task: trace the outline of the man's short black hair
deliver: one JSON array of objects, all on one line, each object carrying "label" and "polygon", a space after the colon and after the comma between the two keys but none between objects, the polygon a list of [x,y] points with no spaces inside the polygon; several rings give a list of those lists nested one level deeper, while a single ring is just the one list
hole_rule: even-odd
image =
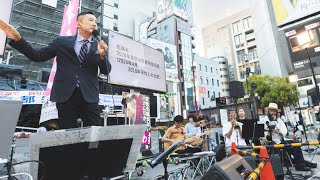
[{"label": "man's short black hair", "polygon": [[85,16],[83,15],[89,14],[94,15],[93,12],[89,11],[85,11],[87,12],[82,12],[78,14],[77,19],[78,21],[79,19],[80,16]]},{"label": "man's short black hair", "polygon": [[184,116],[178,115],[174,117],[174,121],[179,123],[183,122],[183,117]]},{"label": "man's short black hair", "polygon": [[194,114],[189,114],[187,117],[187,119],[192,118],[194,122],[197,122],[198,120],[197,116]]},{"label": "man's short black hair", "polygon": [[228,111],[230,115],[230,112],[234,112],[237,113],[236,109],[234,108],[229,108]]}]

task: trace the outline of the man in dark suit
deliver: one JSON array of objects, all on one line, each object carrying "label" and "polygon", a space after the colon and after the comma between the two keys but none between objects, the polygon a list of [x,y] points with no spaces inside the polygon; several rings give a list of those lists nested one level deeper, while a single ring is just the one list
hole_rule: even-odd
[{"label": "man in dark suit", "polygon": [[56,106],[58,110],[59,120],[58,119],[60,129],[72,128],[77,127],[77,119],[80,118],[83,120],[84,126],[99,125],[104,125],[100,117],[99,99],[98,68],[102,74],[109,74],[111,67],[106,55],[107,45],[102,41],[99,42],[96,38],[92,36],[92,31],[97,29],[97,20],[91,11],[78,14],[77,21],[78,34],[74,36],[60,36],[55,39],[48,46],[41,49],[33,49],[27,41],[21,37],[19,33],[14,27],[0,19],[0,27],[11,40],[9,44],[27,57],[32,61],[37,62],[41,62],[49,60],[56,56],[57,68],[52,88],[50,100],[56,102]]}]

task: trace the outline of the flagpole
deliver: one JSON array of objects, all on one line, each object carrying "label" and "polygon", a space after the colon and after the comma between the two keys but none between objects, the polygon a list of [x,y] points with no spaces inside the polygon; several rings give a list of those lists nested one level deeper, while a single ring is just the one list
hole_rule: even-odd
[{"label": "flagpole", "polygon": [[78,14],[81,13],[82,0],[79,0]]}]

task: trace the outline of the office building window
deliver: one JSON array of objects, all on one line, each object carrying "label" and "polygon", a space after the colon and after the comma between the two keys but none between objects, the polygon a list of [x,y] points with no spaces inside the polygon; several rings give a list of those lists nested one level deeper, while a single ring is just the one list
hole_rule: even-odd
[{"label": "office building window", "polygon": [[207,77],[206,82],[207,80],[207,85],[209,85],[209,81]]},{"label": "office building window", "polygon": [[211,66],[210,70],[211,68],[211,73],[213,73],[213,68]]},{"label": "office building window", "polygon": [[250,17],[243,19],[243,24],[245,29],[251,29],[252,27],[252,18]]},{"label": "office building window", "polygon": [[114,19],[118,19],[118,15],[114,15]]},{"label": "office building window", "polygon": [[219,80],[217,80],[217,86],[219,86]]},{"label": "office building window", "polygon": [[212,79],[212,84],[214,87],[214,79]]},{"label": "office building window", "polygon": [[114,7],[117,8],[118,8],[118,4],[116,3],[114,3]]},{"label": "office building window", "polygon": [[199,64],[199,69],[201,72],[202,67],[201,69],[201,64]]},{"label": "office building window", "polygon": [[208,94],[208,98],[210,98],[210,91],[207,91]]},{"label": "office building window", "polygon": [[257,49],[258,48],[255,47],[248,49],[248,58],[250,59],[254,59],[258,58]]},{"label": "office building window", "polygon": [[213,98],[215,98],[215,95],[216,97],[214,90],[213,92]]},{"label": "office building window", "polygon": [[233,33],[236,34],[243,31],[243,26],[241,22],[242,21],[239,21],[232,24],[233,29]]},{"label": "office building window", "polygon": [[200,83],[203,84],[203,80],[201,76],[200,79]]},{"label": "office building window", "polygon": [[206,99],[202,98],[202,104],[205,105],[205,100]]},{"label": "office building window", "polygon": [[243,35],[241,34],[234,36],[234,39],[236,48],[239,48],[244,46],[245,40]]},{"label": "office building window", "polygon": [[244,63],[244,59],[245,51],[243,50],[239,50],[241,51],[237,51],[237,55],[238,63]]},{"label": "office building window", "polygon": [[205,66],[205,70],[207,73],[207,66]]}]

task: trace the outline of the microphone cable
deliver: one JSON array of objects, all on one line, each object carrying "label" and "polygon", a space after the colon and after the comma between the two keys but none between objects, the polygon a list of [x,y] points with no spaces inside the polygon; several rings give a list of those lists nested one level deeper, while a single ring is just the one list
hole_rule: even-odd
[{"label": "microphone cable", "polygon": [[[111,83],[110,72],[112,71],[109,69],[109,65],[107,65],[107,72],[108,70],[107,78],[107,82],[109,85],[111,91],[112,103],[113,107],[113,111],[115,111],[115,105],[114,94],[113,87]],[[111,65],[110,61],[109,60],[109,51],[108,49],[107,51],[107,59],[105,60],[109,61],[110,65]],[[119,125],[119,121],[116,111],[115,113],[117,124],[118,125]],[[109,42],[108,37],[109,39],[109,35],[107,37],[107,42]],[[108,34],[110,33],[106,33]],[[109,45],[108,48],[109,49]]]}]

